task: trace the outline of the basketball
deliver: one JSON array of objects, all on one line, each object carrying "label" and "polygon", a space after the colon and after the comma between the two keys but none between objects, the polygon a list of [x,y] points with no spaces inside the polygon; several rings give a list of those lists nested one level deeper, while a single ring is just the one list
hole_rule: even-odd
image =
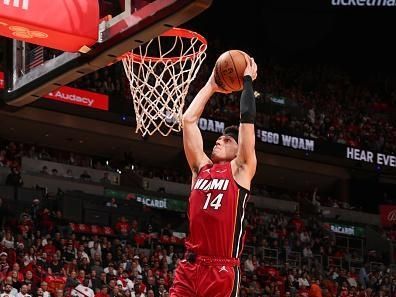
[{"label": "basketball", "polygon": [[245,55],[249,57],[247,54],[242,51],[238,50],[230,50],[223,53],[217,60],[215,67],[215,80],[218,86],[227,91],[239,91],[243,89],[243,75],[247,65],[245,59]]}]

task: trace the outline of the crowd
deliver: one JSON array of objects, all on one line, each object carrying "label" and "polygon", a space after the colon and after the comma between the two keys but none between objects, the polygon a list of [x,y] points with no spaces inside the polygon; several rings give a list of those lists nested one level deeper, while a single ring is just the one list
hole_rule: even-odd
[{"label": "crowd", "polygon": [[[379,74],[373,75],[368,78],[361,78],[358,73],[353,73],[327,65],[304,65],[298,64],[286,66],[272,61],[261,61],[258,78],[255,84],[258,113],[256,123],[257,127],[298,136],[321,140],[333,143],[344,144],[360,148],[391,153],[396,151],[396,125],[394,116],[396,99],[395,78]],[[121,64],[117,64],[112,67],[87,76],[72,84],[75,86],[103,93],[117,94],[112,99],[118,107],[114,111],[133,113],[128,81],[125,77]],[[202,116],[237,123],[239,115],[239,93],[227,94],[215,94],[205,108]],[[194,96],[207,80],[211,70],[208,63],[204,63],[197,77],[190,86],[186,99],[187,108]]]},{"label": "crowd", "polygon": [[[4,141],[0,145],[0,166],[6,166],[11,168],[11,172],[6,183],[10,185],[15,185],[19,186],[23,184],[21,173],[21,158],[25,156],[34,159],[44,160],[90,168],[106,170],[112,170],[113,162],[106,161],[102,158],[96,158],[59,150],[12,142]],[[294,201],[301,203],[303,200],[311,202],[314,206],[318,207],[323,206],[349,209],[353,209],[346,201],[342,202],[336,200],[330,195],[319,195],[318,189],[313,189],[312,192],[294,192],[255,183],[252,187],[252,194],[262,196]],[[124,160],[120,165],[123,170],[133,168],[133,173],[141,177],[152,178],[157,178],[165,181],[186,184],[190,183],[190,173],[188,168],[156,168],[145,166],[140,162],[135,159],[131,153],[125,153]],[[50,168],[44,166],[36,170],[42,174],[60,177],[64,177],[70,179],[74,178],[83,181],[92,181],[88,170],[84,170],[83,173],[77,176],[70,168],[64,172],[60,172],[55,168]],[[104,172],[104,176],[98,181],[103,184],[110,184],[109,174]],[[161,189],[161,191],[166,191],[166,189]]]},{"label": "crowd", "polygon": [[[32,159],[49,161],[71,165],[104,170],[112,170],[107,159],[103,157],[95,157],[62,150],[39,146],[32,144],[19,143],[2,139],[4,140],[0,140],[0,167],[21,168],[21,161],[22,157],[27,157]],[[51,174],[53,169],[38,168],[38,171],[43,170],[51,170]]]},{"label": "crowd", "polygon": [[[395,87],[396,83],[394,75],[386,73],[378,73],[364,74],[325,64],[298,63],[285,65],[277,61],[269,60],[264,60],[260,57],[255,57],[259,64],[259,74],[258,79],[255,83],[255,88],[258,92],[258,112],[256,125],[260,128],[287,133],[298,136],[322,140],[377,151],[392,153],[396,152],[396,131],[395,114],[396,92]],[[134,114],[129,87],[129,83],[124,74],[121,63],[111,66],[84,77],[70,84],[75,87],[111,95],[111,110],[126,114]],[[239,106],[239,94],[222,95],[218,93],[209,103],[204,112],[204,116],[237,123]],[[215,40],[208,59],[203,65],[197,78],[191,84],[189,94],[186,99],[186,108],[208,77],[214,60],[213,53],[220,54],[221,45],[219,41]],[[100,0],[101,16],[115,15],[123,10],[123,1],[110,1]],[[58,52],[45,49],[44,60],[58,56]],[[135,10],[150,2],[142,0],[133,3]]]},{"label": "crowd", "polygon": [[[149,242],[138,242],[137,235],[141,232],[171,236],[174,230],[183,231],[184,226],[147,223],[144,213],[141,217],[129,218],[122,217],[114,224],[115,236],[103,236],[74,233],[57,209],[49,209],[44,202],[35,199],[31,207],[18,215],[9,215],[9,201],[0,199],[0,213],[2,217],[0,240],[0,289],[3,296],[77,296],[81,297],[92,296],[106,297],[115,296],[123,297],[132,296],[169,296],[169,289],[172,283],[176,266],[183,257],[184,251],[182,245],[163,244],[155,240]],[[382,255],[356,248],[348,249],[339,245],[336,237],[316,216],[304,220],[299,214],[275,213],[256,208],[249,203],[246,218],[246,244],[241,261],[242,272],[240,290],[240,296],[256,297],[273,296],[396,296],[396,275],[388,268],[384,266],[376,269],[367,264],[371,262],[384,262],[388,261]]]},{"label": "crowd", "polygon": [[[396,125],[394,116],[396,99],[395,79],[390,76],[386,77],[380,75],[372,76],[368,79],[358,79],[357,74],[353,74],[325,65],[321,66],[303,65],[298,64],[285,66],[277,63],[268,62],[261,65],[259,75],[254,87],[258,92],[257,104],[258,112],[256,124],[259,128],[267,129],[278,132],[336,143],[377,151],[383,151],[391,153],[396,151]],[[238,94],[225,95],[217,94],[209,103],[204,112],[205,116],[232,122],[236,122],[238,118],[239,100]],[[191,102],[192,96],[187,98],[187,102]],[[206,74],[210,69],[201,71]],[[197,91],[193,88],[193,95]]]}]

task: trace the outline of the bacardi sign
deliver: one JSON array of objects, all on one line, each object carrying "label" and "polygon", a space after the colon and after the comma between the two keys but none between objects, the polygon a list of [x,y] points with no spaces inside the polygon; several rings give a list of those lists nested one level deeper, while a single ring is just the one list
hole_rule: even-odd
[{"label": "bacardi sign", "polygon": [[108,110],[108,105],[109,97],[106,95],[84,90],[74,88],[66,86],[63,86],[43,97],[49,99],[86,107],[104,110]]}]

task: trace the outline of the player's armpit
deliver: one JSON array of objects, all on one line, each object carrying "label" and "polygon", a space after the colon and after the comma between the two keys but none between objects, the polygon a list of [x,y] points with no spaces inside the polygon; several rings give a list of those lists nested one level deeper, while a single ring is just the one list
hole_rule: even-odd
[{"label": "player's armpit", "polygon": [[243,170],[244,174],[246,174],[248,178],[252,179],[256,171],[257,162],[255,150],[255,133],[254,124],[241,123],[239,127],[238,146],[238,152],[236,157],[235,162],[238,168]]}]

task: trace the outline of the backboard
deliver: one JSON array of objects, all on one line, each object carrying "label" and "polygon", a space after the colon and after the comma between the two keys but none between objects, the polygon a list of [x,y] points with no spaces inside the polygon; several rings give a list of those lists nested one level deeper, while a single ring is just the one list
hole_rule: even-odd
[{"label": "backboard", "polygon": [[[56,49],[43,46],[39,44],[28,43],[29,39],[23,39],[18,40],[0,36],[0,70],[2,77],[4,90],[0,94],[5,103],[12,106],[21,107],[34,101],[47,94],[60,86],[65,85],[87,74],[95,71],[117,61],[119,56],[163,33],[171,28],[176,27],[188,21],[203,11],[211,5],[212,0],[156,0],[152,1],[122,0],[116,1],[98,0],[100,11],[97,40],[95,44],[81,47],[78,51],[66,52]],[[0,1],[0,6],[5,2]]]}]

